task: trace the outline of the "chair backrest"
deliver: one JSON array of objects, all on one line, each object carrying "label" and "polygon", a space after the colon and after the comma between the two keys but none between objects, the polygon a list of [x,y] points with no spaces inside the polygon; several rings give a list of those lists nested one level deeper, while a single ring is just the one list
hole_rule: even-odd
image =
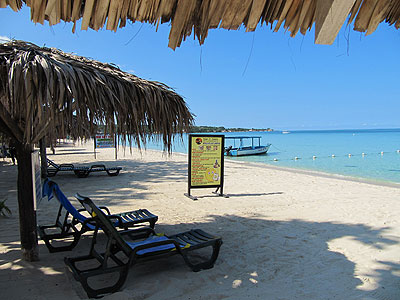
[{"label": "chair backrest", "polygon": [[48,197],[48,200],[50,200],[54,197],[58,200],[63,207],[75,218],[81,222],[84,222],[87,218],[78,212],[68,199],[63,193],[60,189],[57,183],[48,179],[46,179],[43,184],[43,188],[42,193],[43,197],[46,196]]},{"label": "chair backrest", "polygon": [[103,231],[108,237],[112,237],[119,245],[122,250],[128,255],[131,251],[131,249],[123,239],[114,226],[101,209],[96,206],[90,198],[81,195],[77,193],[75,196],[81,203],[87,211],[93,218],[97,224]]}]

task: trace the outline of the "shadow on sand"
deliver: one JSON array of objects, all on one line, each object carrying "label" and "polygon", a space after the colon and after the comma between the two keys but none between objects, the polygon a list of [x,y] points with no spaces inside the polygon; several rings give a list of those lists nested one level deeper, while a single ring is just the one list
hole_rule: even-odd
[{"label": "shadow on sand", "polygon": [[[376,261],[379,267],[371,268],[365,277],[356,274],[357,264],[341,253],[331,249],[331,242],[337,239],[346,238],[358,243],[362,249],[370,249],[370,253],[398,245],[399,239],[384,234],[391,228],[373,228],[364,224],[346,224],[330,222],[312,222],[298,219],[286,220],[270,220],[265,216],[255,216],[248,218],[235,215],[209,215],[203,222],[169,225],[167,219],[159,220],[160,224],[156,226],[157,231],[171,234],[197,227],[223,237],[224,243],[214,269],[195,273],[190,271],[179,256],[149,262],[133,266],[127,281],[120,295],[120,299],[200,299],[195,296],[202,294],[201,299],[266,299],[271,295],[280,295],[272,299],[398,299],[400,282],[400,264],[389,261]],[[71,252],[49,254],[43,243],[39,244],[41,261],[33,263],[21,261],[20,255],[16,194],[16,167],[0,163],[1,188],[0,199],[6,197],[14,215],[10,218],[0,218],[0,244],[5,250],[0,257],[0,288],[5,298],[32,299],[32,295],[42,295],[44,299],[76,299],[85,297],[83,290],[70,276],[63,263],[64,256],[79,256],[87,253],[91,239],[90,235],[84,236],[76,248]],[[140,182],[153,181],[157,182],[186,181],[186,168],[183,163],[175,162],[146,163],[135,161],[125,165],[126,171],[121,173],[127,185],[139,190],[138,197],[145,199],[149,191]],[[103,193],[111,193],[122,199],[127,192],[120,186],[115,186],[115,181],[105,175],[97,175],[82,179],[77,178],[73,175],[57,175],[57,181],[62,187],[66,186],[70,190],[78,190],[81,185],[102,186],[95,191],[97,196]],[[367,291],[362,289],[364,280],[374,279],[376,288]],[[241,196],[247,196],[238,194],[232,197],[232,201],[242,201]],[[99,180],[100,176],[106,176],[104,180]],[[260,193],[260,197],[269,193]],[[8,175],[7,181],[2,180]]]}]

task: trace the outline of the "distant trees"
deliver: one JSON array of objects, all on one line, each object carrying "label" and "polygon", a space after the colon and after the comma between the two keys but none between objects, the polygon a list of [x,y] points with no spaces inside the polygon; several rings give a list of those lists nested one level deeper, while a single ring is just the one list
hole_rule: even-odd
[{"label": "distant trees", "polygon": [[222,126],[217,127],[209,126],[191,126],[189,129],[191,134],[192,133],[203,133],[222,132],[240,132],[259,131],[273,131],[273,129],[269,128],[264,129],[250,128],[252,129],[246,128],[226,128]]},{"label": "distant trees", "polygon": [[[190,126],[189,129],[189,133],[205,133],[226,132],[241,132],[260,131],[264,131],[269,132],[274,131],[274,129],[268,128],[226,128],[222,126]],[[103,125],[101,123],[100,125],[96,125],[97,127],[97,132],[105,133],[110,131]],[[150,133],[150,128],[146,125],[141,125],[144,126],[144,130],[146,133]]]}]

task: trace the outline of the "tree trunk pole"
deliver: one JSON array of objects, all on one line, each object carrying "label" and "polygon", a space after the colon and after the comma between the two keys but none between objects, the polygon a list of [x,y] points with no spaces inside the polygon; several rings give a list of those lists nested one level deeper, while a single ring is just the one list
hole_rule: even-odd
[{"label": "tree trunk pole", "polygon": [[17,183],[18,193],[19,216],[21,247],[23,260],[30,261],[35,261],[39,260],[37,232],[36,212],[34,208],[33,183],[32,180],[32,163],[31,159],[32,147],[31,145],[24,145],[18,142],[16,144],[18,168],[18,181]]},{"label": "tree trunk pole", "polygon": [[41,171],[41,176],[42,178],[46,178],[47,176],[47,164],[46,145],[46,140],[44,136],[39,142],[40,150]]}]

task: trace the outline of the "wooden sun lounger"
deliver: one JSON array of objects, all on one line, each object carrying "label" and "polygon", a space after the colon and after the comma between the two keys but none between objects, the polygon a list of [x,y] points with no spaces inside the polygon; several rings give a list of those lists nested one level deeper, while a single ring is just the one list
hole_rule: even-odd
[{"label": "wooden sun lounger", "polygon": [[[89,297],[97,297],[101,295],[118,291],[124,283],[127,277],[130,266],[142,261],[178,254],[182,256],[186,264],[195,272],[205,269],[212,268],[218,256],[222,241],[221,237],[216,237],[199,229],[195,229],[185,232],[169,236],[156,234],[152,228],[145,228],[118,232],[112,224],[114,216],[107,216],[88,198],[77,194],[76,197],[93,217],[96,224],[96,229],[92,241],[92,245],[88,255],[64,259],[65,263],[69,267],[73,274],[75,279],[81,283],[86,292]],[[193,263],[189,260],[188,253],[199,248],[211,247],[213,251],[210,258],[198,263]],[[112,284],[98,288],[94,288],[91,279],[96,276],[109,273],[117,273],[118,277]],[[104,253],[98,252],[95,248],[97,232],[98,227],[102,229],[108,238]],[[91,268],[82,269],[85,264],[91,265]],[[93,261],[98,264],[95,268],[91,263]]]},{"label": "wooden sun lounger", "polygon": [[77,167],[72,164],[62,164],[58,165],[53,161],[47,158],[47,177],[51,177],[55,176],[58,172],[65,171],[69,171],[74,172],[74,174],[80,178],[88,177],[90,173],[95,172],[99,172],[104,171],[110,176],[117,176],[122,169],[121,167],[107,167],[103,164],[99,164],[93,165],[89,167]]},{"label": "wooden sun lounger", "polygon": [[[56,252],[72,250],[78,243],[82,234],[86,232],[95,230],[95,223],[92,218],[87,218],[80,213],[87,210],[83,208],[77,210],[63,193],[55,182],[47,179],[43,185],[43,196],[47,196],[49,200],[54,197],[60,202],[60,207],[54,224],[38,226],[38,231],[40,236],[45,243],[50,253]],[[136,226],[144,226],[147,222],[152,229],[159,218],[151,213],[146,209],[136,210],[112,215],[115,220],[112,226],[122,229],[132,228]],[[110,211],[106,206],[99,207],[106,215],[111,215]],[[61,246],[57,244],[61,239]],[[72,239],[72,241],[66,241]]]}]

